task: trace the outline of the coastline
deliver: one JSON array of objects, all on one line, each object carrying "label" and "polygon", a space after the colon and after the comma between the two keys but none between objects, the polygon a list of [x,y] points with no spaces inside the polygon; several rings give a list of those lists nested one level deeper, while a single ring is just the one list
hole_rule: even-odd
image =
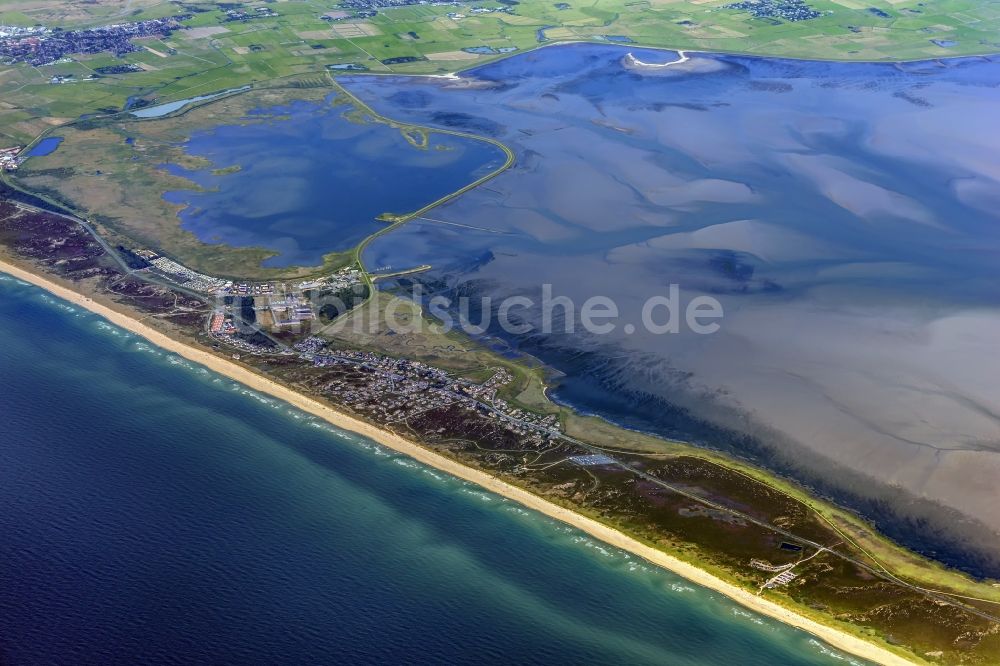
[{"label": "coastline", "polygon": [[874,662],[891,666],[916,663],[863,639],[799,614],[777,603],[760,597],[677,558],[642,543],[624,533],[472,467],[466,466],[416,443],[308,397],[217,355],[176,340],[136,319],[35,273],[0,260],[0,271],[37,287],[100,316],[157,346],[255,390],[281,400],[336,427],[360,434],[390,449],[463,480],[470,482],[580,530],[601,541],[628,552],[701,586],[724,595],[742,606],[807,632],[836,648]]}]

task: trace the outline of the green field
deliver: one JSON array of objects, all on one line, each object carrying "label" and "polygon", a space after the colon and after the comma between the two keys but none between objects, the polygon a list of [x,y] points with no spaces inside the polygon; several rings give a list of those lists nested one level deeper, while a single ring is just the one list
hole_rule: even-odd
[{"label": "green field", "polygon": [[[600,0],[570,3],[563,10],[547,0],[524,0],[506,12],[472,13],[478,8],[495,9],[504,5],[475,1],[442,6],[420,5],[381,9],[375,18],[323,21],[323,14],[337,10],[336,0],[304,2],[243,2],[245,8],[269,7],[277,16],[229,23],[218,4],[101,0],[91,4],[54,2],[50,0],[0,0],[0,24],[29,25],[34,23],[68,28],[188,13],[187,29],[164,39],[141,40],[142,50],[119,59],[107,54],[73,56],[73,61],[36,67],[25,64],[0,67],[0,145],[27,143],[46,131],[86,113],[119,111],[129,97],[167,101],[237,86],[322,71],[329,65],[355,63],[377,73],[444,73],[465,69],[504,55],[475,55],[460,49],[481,46],[522,51],[547,43],[578,40],[599,41],[609,36],[627,37],[637,44],[658,47],[824,59],[881,60],[917,59],[1000,52],[1000,3],[969,0],[905,1],[810,0],[809,4],[824,16],[797,22],[758,19],[743,11],[723,8],[732,0]],[[125,62],[142,66],[145,71],[82,81],[97,67]],[[53,76],[74,74],[78,82],[50,84]],[[420,58],[413,62],[385,65],[380,61],[400,57]]]}]

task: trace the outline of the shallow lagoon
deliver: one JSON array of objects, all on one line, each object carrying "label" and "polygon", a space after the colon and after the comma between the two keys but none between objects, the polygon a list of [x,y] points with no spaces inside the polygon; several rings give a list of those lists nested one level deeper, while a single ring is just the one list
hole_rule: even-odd
[{"label": "shallow lagoon", "polygon": [[[972,570],[1000,572],[996,479],[1000,473],[1000,404],[994,386],[1000,363],[992,343],[1000,333],[998,278],[1000,173],[997,167],[1000,65],[985,57],[897,65],[817,63],[699,54],[683,65],[645,69],[626,62],[629,50],[648,63],[675,60],[673,53],[605,46],[551,47],[476,69],[455,80],[352,77],[350,89],[388,116],[489,134],[508,143],[518,155],[516,167],[484,187],[434,211],[431,217],[481,230],[417,221],[375,241],[366,252],[368,265],[435,265],[425,282],[497,298],[517,293],[537,297],[543,282],[579,302],[597,293],[615,298],[624,321],[638,322],[642,302],[676,282],[686,296],[713,295],[726,307],[723,330],[713,336],[624,334],[528,335],[510,340],[565,373],[557,397],[631,425],[726,448],[797,476],[861,508],[902,541]],[[952,509],[986,524],[961,523]]]},{"label": "shallow lagoon", "polygon": [[204,242],[243,247],[262,247],[277,253],[265,266],[318,265],[326,253],[347,250],[384,225],[374,218],[383,213],[408,213],[456,190],[504,163],[503,151],[488,143],[440,133],[430,133],[426,148],[414,147],[400,131],[378,122],[357,123],[343,117],[348,107],[298,101],[285,107],[255,111],[241,124],[225,125],[194,134],[183,147],[190,154],[211,160],[212,168],[196,171],[171,170],[196,182],[207,191],[177,190],[164,195],[168,201],[188,206],[179,213],[184,227]]}]

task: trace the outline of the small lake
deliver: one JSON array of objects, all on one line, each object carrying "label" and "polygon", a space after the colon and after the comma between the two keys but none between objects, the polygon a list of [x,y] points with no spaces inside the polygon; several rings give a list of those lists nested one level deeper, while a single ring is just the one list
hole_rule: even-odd
[{"label": "small lake", "polygon": [[426,146],[416,147],[398,130],[377,122],[358,123],[343,117],[348,107],[299,101],[276,109],[257,110],[247,118],[256,122],[221,126],[194,134],[183,147],[189,154],[209,159],[212,168],[189,172],[170,165],[171,171],[194,181],[207,191],[173,191],[164,195],[168,201],[188,206],[179,213],[184,227],[206,243],[223,243],[237,247],[263,247],[277,253],[263,264],[270,267],[320,264],[325,254],[349,249],[385,225],[375,218],[383,213],[408,213],[451,193],[503,164],[504,152],[489,143],[440,133],[430,133]]},{"label": "small lake", "polygon": [[44,138],[29,151],[27,157],[44,156],[50,155],[55,152],[63,140],[63,137],[58,137],[54,136]]}]

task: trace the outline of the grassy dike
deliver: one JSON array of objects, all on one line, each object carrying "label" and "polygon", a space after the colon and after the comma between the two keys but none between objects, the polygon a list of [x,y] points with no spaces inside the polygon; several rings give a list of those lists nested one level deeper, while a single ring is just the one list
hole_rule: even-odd
[{"label": "grassy dike", "polygon": [[515,161],[515,155],[509,147],[497,140],[468,133],[448,129],[424,128],[409,124],[404,124],[381,115],[337,82],[334,78],[330,77],[331,83],[336,90],[364,115],[378,122],[386,124],[405,133],[415,130],[435,132],[488,143],[502,150],[506,158],[501,166],[471,183],[415,211],[406,214],[393,216],[383,220],[388,223],[384,228],[364,239],[353,251],[354,261],[361,267],[368,291],[367,299],[371,299],[374,289],[374,280],[365,268],[362,256],[364,251],[372,241],[379,237],[389,233],[411,220],[419,217],[434,208],[450,201],[494,178],[511,167]]}]

